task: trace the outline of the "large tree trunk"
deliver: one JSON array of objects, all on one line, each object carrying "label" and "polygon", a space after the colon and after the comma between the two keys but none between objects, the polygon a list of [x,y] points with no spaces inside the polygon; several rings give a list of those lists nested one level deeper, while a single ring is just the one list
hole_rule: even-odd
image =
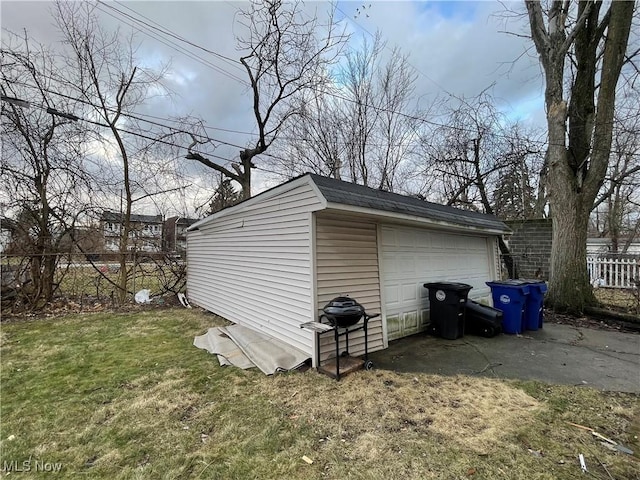
[{"label": "large tree trunk", "polygon": [[552,181],[554,210],[552,218],[553,229],[549,289],[547,302],[559,311],[582,311],[585,305],[593,304],[594,300],[586,266],[586,253],[587,233],[590,204],[581,196],[576,196],[571,189],[572,179],[560,174],[555,174]]},{"label": "large tree trunk", "polygon": [[[545,101],[547,109],[548,139],[548,183],[550,204],[552,208],[553,228],[549,299],[556,309],[579,313],[583,311],[584,306],[595,302],[586,269],[586,243],[589,214],[605,176],[610,156],[616,87],[625,56],[635,2],[612,2],[604,16],[598,15],[603,2],[578,2],[576,19],[571,20],[571,2],[551,1],[546,23],[541,5],[538,1],[526,0],[532,35],[545,75]],[[573,78],[566,79],[565,60],[573,48]],[[569,109],[564,97],[566,80],[571,81],[567,97],[571,103]],[[596,90],[596,77],[599,72],[599,84]]]}]

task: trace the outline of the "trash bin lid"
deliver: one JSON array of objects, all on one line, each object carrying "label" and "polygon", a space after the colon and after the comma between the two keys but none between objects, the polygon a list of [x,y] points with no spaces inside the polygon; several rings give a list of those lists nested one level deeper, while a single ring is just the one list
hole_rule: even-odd
[{"label": "trash bin lid", "polygon": [[434,282],[430,283],[425,283],[424,287],[428,289],[433,289],[455,291],[460,291],[469,290],[473,288],[472,286],[464,283],[456,282]]}]

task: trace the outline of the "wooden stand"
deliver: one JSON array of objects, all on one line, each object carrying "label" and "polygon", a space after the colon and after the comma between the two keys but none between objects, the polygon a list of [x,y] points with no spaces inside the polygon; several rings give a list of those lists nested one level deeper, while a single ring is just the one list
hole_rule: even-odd
[{"label": "wooden stand", "polygon": [[318,371],[327,375],[337,380],[342,376],[361,369],[364,367],[364,360],[347,355],[339,359],[339,361],[333,361],[333,358],[326,360],[323,364],[318,367]]}]

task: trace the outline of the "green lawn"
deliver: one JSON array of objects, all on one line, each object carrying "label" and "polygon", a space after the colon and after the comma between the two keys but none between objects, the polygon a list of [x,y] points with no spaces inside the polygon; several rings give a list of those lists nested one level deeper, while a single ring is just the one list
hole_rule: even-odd
[{"label": "green lawn", "polygon": [[[337,382],[311,371],[266,377],[256,369],[245,371],[219,366],[215,357],[192,346],[193,337],[224,321],[198,310],[168,309],[124,314],[103,313],[17,321],[2,324],[0,434],[3,478],[29,478],[40,475],[46,478],[163,479],[201,478],[206,479],[306,479],[483,478],[524,479],[589,478],[580,472],[577,455],[583,453],[593,478],[640,479],[639,457],[608,451],[585,431],[567,425],[567,420],[588,426],[638,451],[640,407],[638,395],[603,393],[587,388],[550,386],[541,383],[427,375],[401,375],[385,371],[357,372]],[[61,468],[57,475],[35,472],[36,466],[41,470]]]}]

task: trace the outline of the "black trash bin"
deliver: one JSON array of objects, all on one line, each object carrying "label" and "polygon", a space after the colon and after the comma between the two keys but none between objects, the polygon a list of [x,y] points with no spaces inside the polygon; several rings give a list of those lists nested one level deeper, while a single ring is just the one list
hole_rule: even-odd
[{"label": "black trash bin", "polygon": [[434,282],[432,283],[425,283],[423,286],[429,290],[430,314],[432,329],[443,338],[452,340],[464,336],[465,312],[465,305],[469,291],[474,287],[468,284],[453,282]]},{"label": "black trash bin", "polygon": [[487,337],[492,337],[502,332],[503,313],[501,310],[490,307],[471,300],[467,300],[465,306],[466,311],[465,316],[465,333]]}]

